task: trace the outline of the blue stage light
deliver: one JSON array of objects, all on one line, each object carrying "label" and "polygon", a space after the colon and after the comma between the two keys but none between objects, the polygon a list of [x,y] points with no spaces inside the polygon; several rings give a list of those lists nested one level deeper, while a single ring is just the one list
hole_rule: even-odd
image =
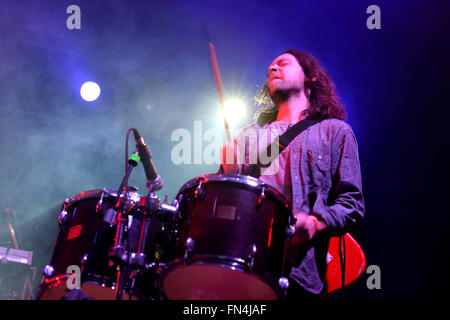
[{"label": "blue stage light", "polygon": [[86,101],[95,101],[100,95],[101,90],[98,84],[94,82],[90,81],[84,83],[81,87],[80,92],[81,97]]}]

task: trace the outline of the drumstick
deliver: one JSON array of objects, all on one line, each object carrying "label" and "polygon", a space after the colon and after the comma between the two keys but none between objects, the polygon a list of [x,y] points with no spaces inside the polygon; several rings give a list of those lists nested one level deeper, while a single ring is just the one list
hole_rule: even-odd
[{"label": "drumstick", "polygon": [[213,70],[217,89],[220,103],[223,117],[225,130],[227,139],[227,141],[231,141],[231,137],[228,122],[225,116],[225,111],[223,93],[221,80],[220,75],[220,73],[214,48],[213,44],[209,41],[209,46],[211,57]]}]

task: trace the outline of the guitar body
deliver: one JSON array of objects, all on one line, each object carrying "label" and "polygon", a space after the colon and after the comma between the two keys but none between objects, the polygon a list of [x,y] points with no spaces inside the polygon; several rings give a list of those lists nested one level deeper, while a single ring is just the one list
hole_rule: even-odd
[{"label": "guitar body", "polygon": [[[345,286],[346,286],[358,279],[366,269],[366,262],[363,250],[353,237],[348,232],[343,236],[344,240],[341,244],[341,252],[345,265]],[[327,265],[325,279],[327,286],[327,294],[342,288],[342,274],[341,263],[339,253],[339,237],[331,237],[330,240],[327,256]],[[345,244],[345,258],[344,255],[344,242]]]}]

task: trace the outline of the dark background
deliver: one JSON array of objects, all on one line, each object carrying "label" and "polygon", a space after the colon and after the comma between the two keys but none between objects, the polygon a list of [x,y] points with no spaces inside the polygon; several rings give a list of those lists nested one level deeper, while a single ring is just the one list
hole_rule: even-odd
[{"label": "dark background", "polygon": [[[443,298],[449,282],[444,261],[448,252],[445,234],[449,225],[447,202],[448,194],[448,91],[449,7],[447,1],[258,1],[254,0],[240,1],[8,1],[0,0],[0,209],[13,208],[19,221],[18,232],[25,250],[33,251],[33,264],[39,272],[51,257],[54,240],[58,233],[57,218],[62,202],[79,192],[103,188],[118,188],[123,176],[126,131],[131,127],[138,128],[149,147],[156,167],[166,186],[157,194],[162,198],[167,193],[171,201],[183,184],[195,176],[216,171],[217,165],[195,164],[175,165],[171,160],[171,150],[177,144],[170,138],[175,129],[184,128],[192,133],[195,119],[203,122],[203,130],[222,127],[216,90],[209,57],[208,39],[215,44],[226,98],[238,97],[247,104],[246,118],[232,126],[232,134],[251,120],[255,109],[251,98],[264,81],[267,67],[276,56],[290,48],[305,50],[315,55],[331,74],[349,114],[347,121],[353,128],[358,139],[367,217],[352,233],[364,250],[368,265],[379,265],[381,272],[381,290],[369,290],[366,285],[367,274],[346,292],[346,299],[369,300],[399,300]],[[100,99],[89,103],[80,99],[79,88],[87,80],[97,81],[102,89]],[[370,30],[366,27],[367,7],[373,3],[381,7],[381,30]],[[68,30],[66,9],[71,3],[81,7],[81,30]],[[129,183],[145,195],[145,175],[140,165],[133,173]],[[21,288],[23,269],[9,268],[1,276]],[[5,237],[5,225],[0,223],[1,233]]]}]

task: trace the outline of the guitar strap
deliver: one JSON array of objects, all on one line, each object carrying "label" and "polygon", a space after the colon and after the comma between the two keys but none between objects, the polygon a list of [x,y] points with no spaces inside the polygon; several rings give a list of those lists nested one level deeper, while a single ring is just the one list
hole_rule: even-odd
[{"label": "guitar strap", "polygon": [[[260,161],[262,153],[258,158],[256,164],[251,164],[248,169],[248,175],[259,178],[270,165],[287,146],[302,132],[311,126],[323,120],[303,119],[290,128],[285,132],[281,135],[275,138],[273,142],[268,146],[265,154],[269,156],[269,160],[267,164],[262,164]],[[274,154],[270,151],[277,150],[278,147],[278,151]]]}]

